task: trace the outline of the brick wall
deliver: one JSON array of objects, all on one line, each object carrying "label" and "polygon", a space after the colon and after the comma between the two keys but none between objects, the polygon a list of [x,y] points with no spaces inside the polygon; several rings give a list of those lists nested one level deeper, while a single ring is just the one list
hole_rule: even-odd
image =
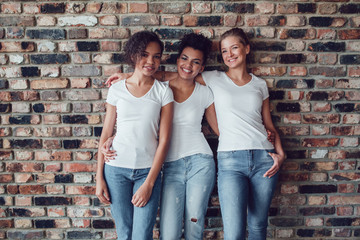
[{"label": "brick wall", "polygon": [[[202,33],[216,41],[225,30],[236,26],[244,28],[252,38],[253,46],[252,71],[268,81],[273,119],[280,132],[288,158],[281,171],[280,180],[270,213],[268,239],[360,239],[359,139],[360,131],[360,40],[360,0],[242,1],[66,1],[13,1],[1,0],[0,5],[0,110],[1,114],[0,141],[0,239],[115,239],[114,225],[108,207],[101,205],[95,196],[94,173],[96,166],[96,150],[104,115],[107,89],[104,85],[107,76],[118,71],[127,71],[121,51],[127,38],[136,31],[147,29],[155,31],[166,44],[162,67],[169,70],[174,69],[176,44],[179,37],[188,32]],[[210,202],[206,224],[206,239],[221,239],[223,235],[218,199],[215,190]],[[214,47],[208,69],[218,68],[221,64]],[[216,139],[205,126],[209,140],[215,148]]]}]

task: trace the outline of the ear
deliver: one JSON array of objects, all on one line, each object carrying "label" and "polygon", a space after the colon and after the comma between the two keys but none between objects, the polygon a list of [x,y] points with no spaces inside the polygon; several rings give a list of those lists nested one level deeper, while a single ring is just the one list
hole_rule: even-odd
[{"label": "ear", "polygon": [[203,65],[202,64],[201,70],[198,72],[201,73],[204,71],[205,66]]},{"label": "ear", "polygon": [[245,50],[246,50],[246,54],[247,56],[250,52],[250,44],[246,45]]}]

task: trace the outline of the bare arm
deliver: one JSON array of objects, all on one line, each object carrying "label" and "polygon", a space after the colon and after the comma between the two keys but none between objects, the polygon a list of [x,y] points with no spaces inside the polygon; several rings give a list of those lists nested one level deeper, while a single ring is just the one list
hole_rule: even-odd
[{"label": "bare arm", "polygon": [[195,81],[201,84],[202,85],[206,86],[206,84],[202,76],[202,74],[198,74],[195,78]]},{"label": "bare arm", "polygon": [[162,167],[164,161],[167,154],[169,144],[171,136],[172,125],[173,117],[173,102],[162,107],[161,111],[159,133],[159,143],[157,149],[155,153],[154,160],[151,168],[145,181],[142,185],[133,196],[132,201],[133,204],[138,207],[142,207],[146,205],[151,195],[153,187]]},{"label": "bare arm", "polygon": [[112,135],[116,120],[116,107],[112,105],[108,104],[107,103],[106,109],[107,107],[105,118],[101,135],[99,143],[98,152],[97,162],[96,185],[96,195],[102,203],[109,204],[110,204],[110,199],[108,190],[104,177],[104,156],[101,151],[101,148],[104,142]]},{"label": "bare arm", "polygon": [[279,170],[281,165],[285,159],[285,154],[283,149],[281,143],[280,137],[274,125],[273,124],[271,117],[270,110],[269,98],[268,98],[263,101],[262,112],[262,116],[264,124],[266,129],[271,131],[275,136],[275,143],[274,145],[276,153],[269,153],[274,160],[274,164],[264,175],[264,177],[269,177],[269,178],[275,175],[278,170]]},{"label": "bare arm", "polygon": [[216,115],[214,104],[213,102],[205,111],[205,116],[207,121],[212,129],[215,133],[215,134],[219,136],[219,132],[217,120]]}]

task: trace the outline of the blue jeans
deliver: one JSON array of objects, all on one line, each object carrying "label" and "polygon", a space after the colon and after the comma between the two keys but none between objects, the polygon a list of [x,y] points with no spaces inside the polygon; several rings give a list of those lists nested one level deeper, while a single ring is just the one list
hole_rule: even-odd
[{"label": "blue jeans", "polygon": [[151,196],[147,204],[143,208],[135,207],[131,202],[133,195],[144,182],[151,168],[141,169],[131,169],[111,166],[105,163],[104,172],[105,180],[107,184],[110,196],[111,204],[111,212],[115,222],[118,239],[125,240],[153,240],[153,229],[156,219],[160,196],[161,186],[161,176],[159,175],[154,185]]},{"label": "blue jeans", "polygon": [[224,240],[240,240],[245,239],[246,233],[246,224],[248,222],[249,240],[259,240],[266,239],[268,217],[268,213],[270,206],[273,193],[276,187],[278,177],[278,173],[271,178],[267,178],[263,177],[264,173],[272,167],[273,163],[273,159],[267,152],[275,152],[272,150],[241,150],[237,151],[232,151],[218,152],[218,190],[224,228]]},{"label": "blue jeans", "polygon": [[160,214],[160,239],[167,240],[180,240],[182,235],[183,217],[184,217],[184,234],[186,240],[197,240],[202,239],[205,219],[209,198],[213,188],[215,180],[215,164],[212,156],[207,154],[196,154],[171,162],[166,162],[163,167],[163,183],[161,199]]}]

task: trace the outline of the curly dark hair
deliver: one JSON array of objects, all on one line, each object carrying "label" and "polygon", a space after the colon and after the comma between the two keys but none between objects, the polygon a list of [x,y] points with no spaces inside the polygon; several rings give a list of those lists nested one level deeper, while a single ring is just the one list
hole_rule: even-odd
[{"label": "curly dark hair", "polygon": [[159,44],[161,51],[161,55],[162,55],[164,48],[164,44],[154,32],[146,31],[140,31],[131,36],[129,40],[127,42],[124,48],[125,56],[125,58],[128,64],[134,67],[142,52],[144,52],[147,46],[150,42],[155,42]]},{"label": "curly dark hair", "polygon": [[191,33],[183,36],[183,38],[181,39],[178,51],[178,58],[179,58],[181,54],[186,47],[190,47],[197,50],[201,51],[203,54],[203,58],[202,65],[205,65],[209,54],[211,52],[211,48],[212,44],[211,40],[204,36],[200,34]]}]

